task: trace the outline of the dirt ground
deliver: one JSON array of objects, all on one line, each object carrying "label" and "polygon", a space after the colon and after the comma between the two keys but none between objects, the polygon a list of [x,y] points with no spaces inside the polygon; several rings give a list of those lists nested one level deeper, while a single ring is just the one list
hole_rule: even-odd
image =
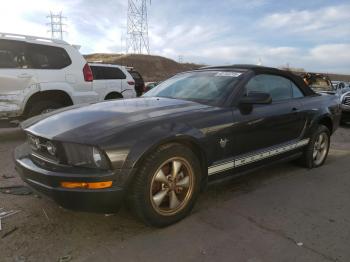
[{"label": "dirt ground", "polygon": [[[0,208],[7,210],[21,210],[19,213],[3,220],[0,235],[0,261],[173,261],[245,261],[249,262],[280,261],[350,261],[350,189],[350,127],[341,127],[333,137],[331,149],[327,163],[321,168],[308,170],[289,163],[279,165],[253,173],[242,178],[214,186],[202,194],[191,216],[177,224],[164,229],[147,228],[137,221],[124,209],[117,214],[109,215],[74,212],[60,208],[52,200],[32,194],[20,196],[0,193]],[[12,155],[13,148],[23,142],[23,137],[15,128],[0,132],[0,187],[23,184],[14,170]]]}]

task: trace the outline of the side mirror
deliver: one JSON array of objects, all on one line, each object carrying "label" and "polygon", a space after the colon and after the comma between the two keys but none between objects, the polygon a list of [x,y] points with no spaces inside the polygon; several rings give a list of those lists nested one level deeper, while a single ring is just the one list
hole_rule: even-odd
[{"label": "side mirror", "polygon": [[241,105],[245,105],[262,104],[271,104],[272,102],[272,98],[270,94],[269,93],[259,92],[249,92],[247,96],[241,98],[240,103]]}]

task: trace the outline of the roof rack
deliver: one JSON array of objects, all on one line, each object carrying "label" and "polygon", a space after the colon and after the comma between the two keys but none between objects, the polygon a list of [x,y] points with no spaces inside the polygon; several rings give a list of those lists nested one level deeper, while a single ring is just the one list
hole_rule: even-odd
[{"label": "roof rack", "polygon": [[19,39],[31,41],[39,41],[60,44],[64,44],[68,45],[68,43],[62,40],[48,38],[42,37],[25,35],[9,33],[4,33],[0,32],[0,37],[2,38]]}]

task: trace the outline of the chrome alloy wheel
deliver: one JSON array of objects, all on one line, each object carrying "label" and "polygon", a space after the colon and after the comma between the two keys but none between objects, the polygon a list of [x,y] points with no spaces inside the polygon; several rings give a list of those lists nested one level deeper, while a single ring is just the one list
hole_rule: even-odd
[{"label": "chrome alloy wheel", "polygon": [[324,132],[323,132],[319,134],[316,140],[314,145],[313,156],[313,160],[315,165],[320,165],[324,160],[327,154],[328,149],[329,141],[328,135]]},{"label": "chrome alloy wheel", "polygon": [[178,157],[174,157],[163,163],[153,176],[150,189],[150,197],[153,208],[159,214],[167,216],[174,215],[185,207],[191,198],[193,191],[195,179],[192,168],[188,162],[188,161],[183,158]]}]

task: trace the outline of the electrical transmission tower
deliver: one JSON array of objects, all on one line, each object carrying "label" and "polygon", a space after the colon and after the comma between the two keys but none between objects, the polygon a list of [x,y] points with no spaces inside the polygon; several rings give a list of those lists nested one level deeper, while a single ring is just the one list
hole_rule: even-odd
[{"label": "electrical transmission tower", "polygon": [[50,26],[49,32],[51,33],[51,37],[52,39],[56,39],[63,40],[63,33],[65,32],[62,28],[66,25],[64,24],[63,23],[63,19],[67,18],[62,16],[62,12],[56,13],[51,12],[49,13],[51,14],[46,17],[50,19],[50,23],[47,24]]},{"label": "electrical transmission tower", "polygon": [[149,40],[148,35],[148,25],[147,0],[128,0],[128,5],[127,26],[126,53],[133,53],[140,54],[145,53],[150,54]]}]

